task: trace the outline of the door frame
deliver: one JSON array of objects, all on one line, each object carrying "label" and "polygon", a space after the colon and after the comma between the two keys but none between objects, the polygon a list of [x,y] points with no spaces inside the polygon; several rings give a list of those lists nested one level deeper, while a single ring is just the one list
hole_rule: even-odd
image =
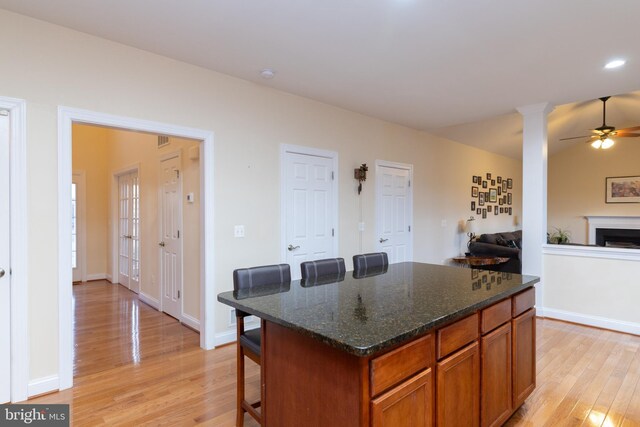
[{"label": "door frame", "polygon": [[[179,187],[180,192],[179,196],[180,210],[180,229],[183,233],[183,238],[180,238],[179,242],[181,253],[181,282],[180,312],[178,320],[184,324],[185,318],[183,306],[184,286],[184,249],[183,244],[184,238],[183,199],[183,174],[179,179]],[[158,156],[158,167],[162,162],[173,158],[177,158],[181,169],[182,167],[182,149],[178,149]],[[164,312],[163,300],[164,282],[162,274],[163,265],[161,250],[159,254],[158,266],[160,270],[157,273],[161,283],[160,290],[161,292],[159,300],[159,311]],[[162,230],[163,226],[162,221],[161,204],[162,196],[161,194],[162,190],[158,182],[158,218],[161,219],[158,223],[158,241],[162,241]],[[161,181],[161,176],[158,176],[158,180]],[[161,166],[157,170],[162,171]],[[179,170],[183,173],[182,169]]]},{"label": "door frame", "polygon": [[11,259],[10,274],[10,291],[11,295],[10,306],[10,327],[11,365],[10,369],[11,381],[11,402],[25,401],[28,397],[29,371],[28,297],[28,255],[27,164],[26,157],[27,151],[26,128],[26,101],[21,99],[6,97],[0,97],[0,108],[8,110],[10,114],[10,152],[9,156],[10,170],[10,255]]},{"label": "door frame", "polygon": [[59,302],[59,390],[66,389],[73,386],[73,325],[71,268],[70,233],[71,223],[65,219],[70,217],[70,198],[72,166],[72,123],[78,123],[110,127],[157,134],[200,140],[200,156],[201,162],[200,181],[202,198],[200,218],[202,234],[200,255],[201,260],[200,303],[200,346],[204,349],[212,349],[216,344],[214,323],[216,302],[215,292],[214,211],[214,132],[176,125],[103,113],[63,106],[58,106],[58,278]]},{"label": "door frame", "polygon": [[[80,278],[82,282],[86,282],[88,280],[86,262],[87,241],[86,236],[86,173],[82,170],[72,171],[72,176],[78,176],[78,185],[76,189],[76,223],[77,231],[76,236],[80,235],[80,239],[77,239],[76,244],[76,253],[82,253],[82,255],[78,267],[80,270]],[[80,203],[77,202],[79,198]]]},{"label": "door frame", "polygon": [[286,239],[287,222],[286,213],[286,206],[287,202],[286,197],[286,165],[285,158],[287,153],[307,155],[327,158],[332,160],[332,167],[334,174],[332,185],[333,198],[332,202],[334,207],[332,215],[334,224],[335,234],[333,241],[333,252],[335,257],[338,253],[339,231],[339,204],[338,184],[339,180],[338,163],[338,152],[309,147],[287,144],[281,144],[280,163],[280,187],[281,210],[280,214],[281,220],[281,262],[286,263],[287,258]]},{"label": "door frame", "polygon": [[[111,245],[112,269],[106,278],[112,283],[118,283],[119,273],[119,226],[118,222],[119,218],[119,177],[132,172],[137,172],[139,181],[141,176],[141,163],[137,162],[128,166],[112,171],[111,182],[111,206],[110,219],[111,223],[110,232]],[[142,272],[140,272],[140,277],[142,276]],[[142,247],[142,242],[139,243]]]},{"label": "door frame", "polygon": [[413,211],[413,185],[414,181],[413,176],[413,165],[404,163],[381,160],[375,160],[375,178],[376,182],[375,187],[375,224],[374,247],[378,249],[378,239],[381,234],[379,224],[380,212],[382,208],[380,193],[379,193],[381,181],[380,172],[380,167],[384,167],[407,170],[409,173],[409,198],[408,202],[409,206],[409,223],[411,227],[411,230],[409,234],[409,256],[407,261],[413,261],[414,230]]}]

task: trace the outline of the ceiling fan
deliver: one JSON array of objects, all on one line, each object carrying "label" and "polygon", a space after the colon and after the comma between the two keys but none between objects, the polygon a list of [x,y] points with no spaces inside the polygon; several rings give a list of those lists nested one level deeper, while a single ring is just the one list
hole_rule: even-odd
[{"label": "ceiling fan", "polygon": [[640,137],[640,133],[632,133],[636,131],[640,131],[640,126],[638,126],[616,130],[616,127],[606,125],[606,103],[610,96],[599,98],[603,104],[603,122],[601,126],[591,130],[594,135],[589,135],[565,138],[560,139],[560,141],[588,138],[590,139],[586,142],[590,142],[592,147],[596,149],[608,149],[614,145],[614,140],[610,137]]}]

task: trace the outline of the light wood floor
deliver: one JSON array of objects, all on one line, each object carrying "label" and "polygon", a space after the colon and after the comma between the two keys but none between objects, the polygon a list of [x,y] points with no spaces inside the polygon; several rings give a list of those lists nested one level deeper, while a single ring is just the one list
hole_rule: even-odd
[{"label": "light wood floor", "polygon": [[[202,351],[198,345],[198,335],[171,318],[139,302],[136,295],[122,287],[101,281],[74,286],[75,310],[75,385],[72,389],[30,400],[34,403],[71,403],[73,426],[110,425],[233,426],[235,422],[235,346],[231,345],[209,351]],[[640,426],[640,337],[622,334],[544,319],[537,319],[538,373],[536,390],[508,422],[506,426]],[[259,368],[247,360],[247,387],[250,398],[258,398]],[[245,425],[253,427],[258,424],[245,415]]]}]

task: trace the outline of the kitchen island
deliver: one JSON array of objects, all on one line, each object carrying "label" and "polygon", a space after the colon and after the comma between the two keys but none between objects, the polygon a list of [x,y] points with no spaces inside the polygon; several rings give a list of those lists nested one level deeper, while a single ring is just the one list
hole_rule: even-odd
[{"label": "kitchen island", "polygon": [[217,297],[219,301],[260,318],[262,323],[262,400],[263,422],[266,426],[343,426],[424,425],[501,425],[520,406],[535,387],[535,315],[533,286],[539,279],[530,276],[417,263],[391,264],[386,272],[371,277],[355,278],[349,272],[343,281],[319,284],[292,281],[290,285],[256,292],[224,292]]}]

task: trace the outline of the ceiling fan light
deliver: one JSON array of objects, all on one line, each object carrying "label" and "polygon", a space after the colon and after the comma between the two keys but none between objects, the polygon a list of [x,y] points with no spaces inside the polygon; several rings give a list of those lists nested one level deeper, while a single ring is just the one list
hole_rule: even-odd
[{"label": "ceiling fan light", "polygon": [[610,138],[606,138],[602,143],[601,147],[602,149],[606,149],[610,148],[614,145],[615,141]]},{"label": "ceiling fan light", "polygon": [[596,149],[600,149],[602,145],[602,142],[599,138],[591,143],[591,146]]},{"label": "ceiling fan light", "polygon": [[616,59],[609,62],[605,65],[605,69],[613,69],[618,68],[624,65],[625,65],[626,61],[622,59]]}]

